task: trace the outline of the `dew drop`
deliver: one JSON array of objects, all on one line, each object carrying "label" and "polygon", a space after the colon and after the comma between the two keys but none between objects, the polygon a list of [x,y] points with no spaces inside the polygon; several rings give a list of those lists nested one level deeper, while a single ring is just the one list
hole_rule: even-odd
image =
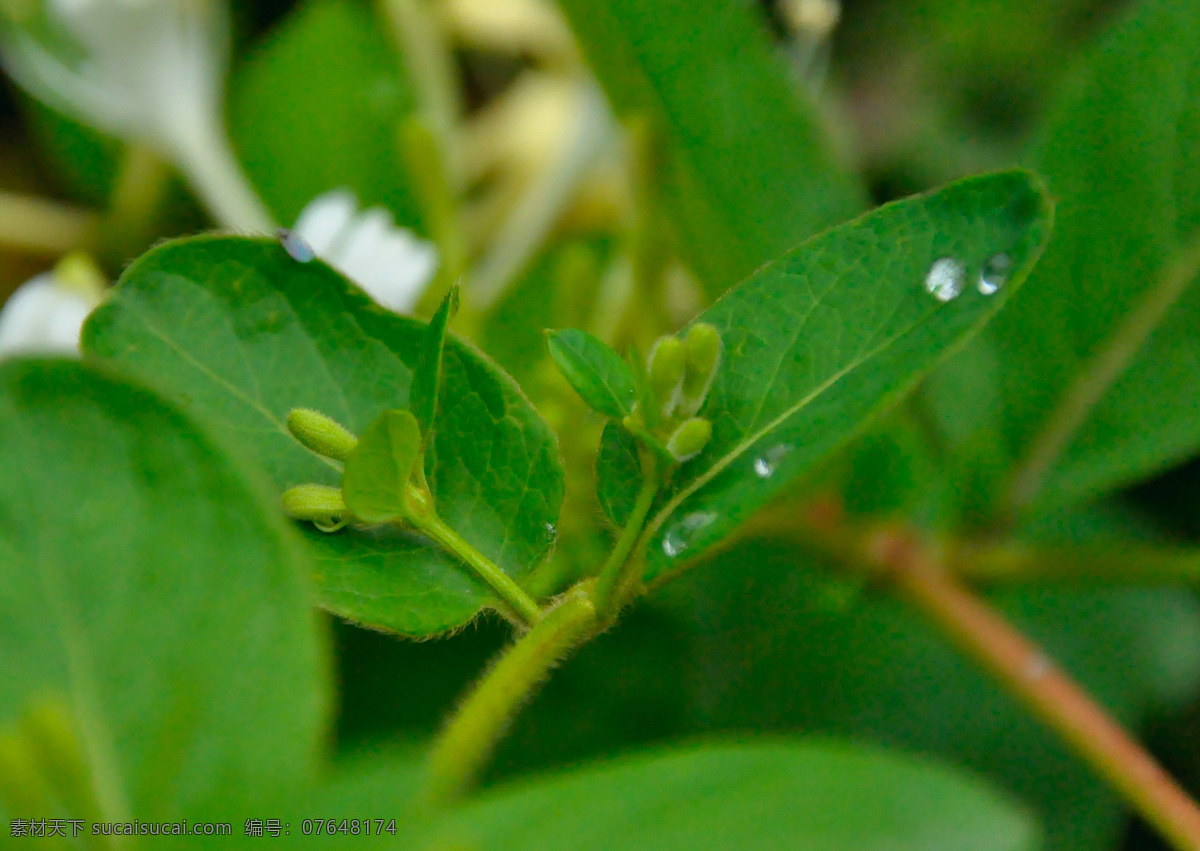
[{"label": "dew drop", "polygon": [[662,541],[662,548],[665,555],[671,558],[677,557],[689,547],[696,533],[713,522],[718,516],[715,512],[703,511],[696,511],[688,514],[669,528]]},{"label": "dew drop", "polygon": [[315,253],[309,244],[297,232],[284,228],[278,228],[277,237],[288,254],[296,261],[302,263],[310,263],[315,257]]},{"label": "dew drop", "polygon": [[927,291],[941,302],[947,302],[957,297],[962,292],[965,282],[965,265],[958,259],[951,257],[943,257],[934,262],[927,273],[924,284]]},{"label": "dew drop", "polygon": [[774,474],[783,458],[792,450],[792,446],[788,444],[781,444],[771,448],[761,455],[755,458],[753,465],[754,472],[759,477],[765,479],[770,477]]},{"label": "dew drop", "polygon": [[546,521],[543,525],[545,533],[551,539],[556,538],[558,533],[555,524]]},{"label": "dew drop", "polygon": [[998,291],[1006,282],[1011,271],[1012,261],[1008,254],[999,253],[988,259],[982,270],[977,284],[979,292],[985,295],[991,295]]}]

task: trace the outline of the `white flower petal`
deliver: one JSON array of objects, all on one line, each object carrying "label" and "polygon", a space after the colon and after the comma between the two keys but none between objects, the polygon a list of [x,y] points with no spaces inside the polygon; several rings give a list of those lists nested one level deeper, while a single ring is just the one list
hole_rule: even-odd
[{"label": "white flower petal", "polygon": [[409,231],[395,226],[391,213],[381,207],[374,207],[356,215],[356,202],[349,190],[337,190],[320,196],[305,207],[294,229],[313,249],[317,255],[354,282],[382,306],[400,313],[412,312],[437,269],[439,257],[434,245],[418,238]]},{"label": "white flower petal", "polygon": [[300,214],[293,229],[317,254],[332,265],[337,265],[335,261],[340,254],[337,248],[341,237],[357,211],[357,199],[349,189],[336,189],[318,196],[306,205]]},{"label": "white flower petal", "polygon": [[97,303],[80,292],[62,285],[51,271],[39,275],[22,285],[8,300],[0,311],[0,358],[16,354],[53,353],[78,355],[81,326]]}]

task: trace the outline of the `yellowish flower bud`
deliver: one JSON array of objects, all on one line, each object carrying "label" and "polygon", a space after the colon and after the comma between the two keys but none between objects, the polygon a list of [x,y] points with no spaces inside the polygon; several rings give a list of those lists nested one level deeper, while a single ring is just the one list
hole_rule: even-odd
[{"label": "yellowish flower bud", "polygon": [[678,463],[683,463],[697,456],[704,448],[711,438],[712,432],[711,422],[703,418],[692,418],[681,424],[674,432],[669,439],[667,445],[668,450]]},{"label": "yellowish flower bud", "polygon": [[344,517],[347,511],[341,490],[333,487],[315,484],[304,484],[289,489],[282,495],[281,504],[285,513],[296,519],[312,522],[324,531],[335,531],[345,524]]},{"label": "yellowish flower bud", "polygon": [[674,336],[664,336],[657,340],[651,350],[648,359],[648,373],[655,398],[659,400],[663,416],[669,418],[678,402],[679,387],[685,371],[687,357],[684,343]]},{"label": "yellowish flower bud", "polygon": [[704,402],[720,361],[721,347],[720,334],[714,326],[706,323],[697,323],[690,329],[686,339],[686,368],[682,389],[684,412],[692,415],[701,408]]},{"label": "yellowish flower bud", "polygon": [[357,443],[357,438],[334,420],[315,410],[299,408],[291,411],[287,418],[287,427],[296,440],[315,453],[337,461],[344,462]]}]

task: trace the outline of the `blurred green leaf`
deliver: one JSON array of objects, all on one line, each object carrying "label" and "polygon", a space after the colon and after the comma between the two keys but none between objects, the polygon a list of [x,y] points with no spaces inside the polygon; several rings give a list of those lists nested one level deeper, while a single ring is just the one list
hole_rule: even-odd
[{"label": "blurred green leaf", "polygon": [[605,343],[587,332],[575,329],[547,331],[547,342],[550,354],[561,373],[588,406],[607,417],[620,418],[632,413],[636,391],[629,366]]},{"label": "blurred green leaf", "polygon": [[482,849],[561,849],[566,836],[577,850],[622,848],[631,851],[666,851],[670,849],[811,849],[815,851],[907,851],[964,848],[993,851],[1037,848],[1037,828],[1020,807],[976,779],[931,762],[838,743],[792,743],[781,741],[751,745],[711,745],[676,751],[652,753],[495,790],[465,808],[436,834],[441,842]]},{"label": "blurred green leaf", "polygon": [[0,366],[0,467],[0,618],[0,649],[7,675],[0,680],[0,720],[10,722],[37,700],[60,697],[76,724],[76,736],[92,773],[94,792],[107,817],[176,818],[229,817],[273,789],[295,788],[312,779],[329,707],[326,652],[305,579],[308,556],[264,489],[251,482],[219,442],[152,393],[75,362],[10,361]]},{"label": "blurred green leaf", "polygon": [[231,137],[253,184],[281,223],[291,224],[309,201],[322,192],[342,187],[352,188],[363,206],[382,205],[391,210],[400,224],[419,229],[422,223],[418,203],[401,161],[399,131],[402,120],[414,110],[415,101],[401,61],[387,41],[384,28],[367,5],[347,0],[306,0],[258,46],[235,72],[230,86],[228,111]]},{"label": "blurred green leaf", "polygon": [[[700,456],[682,467],[676,485],[647,527],[651,535],[644,576],[648,582],[673,571],[714,544],[855,433],[887,401],[897,398],[944,355],[974,332],[995,313],[1035,264],[1050,230],[1051,206],[1035,176],[1016,171],[963,180],[939,191],[890,205],[813,239],[745,281],[697,319],[714,325],[723,336],[724,354],[702,415],[713,422],[713,438]],[[1008,259],[1007,280],[997,293],[985,296],[976,286],[1000,254]],[[947,303],[926,291],[932,276],[955,277],[963,293]]]},{"label": "blurred green leaf", "polygon": [[403,516],[407,511],[406,490],[414,468],[421,456],[421,431],[414,416],[406,410],[387,410],[368,426],[346,460],[342,486],[346,507],[357,517],[368,522],[382,522]]},{"label": "blurred green leaf", "polygon": [[662,166],[667,213],[672,214],[684,257],[714,297],[817,232],[859,213],[867,201],[861,185],[836,161],[816,108],[808,103],[773,52],[763,27],[750,4],[725,0],[559,0],[586,55],[619,114],[647,119],[651,132],[664,136],[667,161]]},{"label": "blurred green leaf", "polygon": [[[307,481],[338,486],[341,474],[293,440],[284,427],[286,413],[297,406],[319,410],[359,434],[381,411],[404,406],[426,338],[427,325],[382,309],[322,262],[297,263],[274,241],[207,236],[161,245],[134,263],[85,329],[85,350],[143,376],[243,447],[264,467],[279,491]],[[443,359],[443,393],[454,402],[441,410],[441,424],[425,456],[425,470],[442,519],[518,581],[548,553],[563,494],[563,472],[553,435],[510,378],[468,345],[450,338]],[[396,530],[346,531],[331,535],[305,529],[317,557],[316,577],[323,604],[344,618],[413,635],[435,634],[462,624],[494,600],[489,589],[434,546]]]},{"label": "blurred green leaf", "polygon": [[[675,612],[692,635],[692,650],[683,656],[695,725],[705,731],[798,731],[849,737],[932,754],[983,773],[1037,808],[1047,830],[1047,847],[1062,851],[1088,851],[1116,847],[1126,818],[1118,798],[1052,734],[918,616],[893,598],[867,593],[848,598],[846,583],[835,578],[837,569],[780,542],[749,542],[661,590],[651,604]],[[1123,723],[1137,729],[1153,713],[1195,698],[1199,676],[1200,608],[1189,591],[1025,587],[993,596],[993,602],[1017,627],[1030,636]]]},{"label": "blurred green leaf", "polygon": [[[979,409],[970,395],[937,393],[938,404],[952,431],[982,436],[969,455],[999,451],[1010,461],[999,470],[1020,469],[1017,483],[1005,483],[1003,474],[990,484],[994,492],[1009,485],[1018,508],[1041,487],[1046,504],[1079,501],[1160,470],[1200,448],[1200,407],[1195,406],[1196,377],[1200,372],[1200,289],[1193,284],[1170,308],[1171,294],[1163,290],[1163,273],[1186,245],[1200,239],[1200,97],[1200,5],[1166,0],[1145,2],[1095,46],[1055,109],[1030,159],[1059,201],[1055,237],[1031,280],[964,359],[974,359],[983,346],[992,347],[995,375],[986,392],[996,395],[994,411],[985,422],[958,428],[954,421],[978,419]],[[1033,460],[1047,434],[1063,429],[1065,414],[1078,403],[1081,387],[1096,405],[1078,412],[1086,419],[1077,431],[1067,428],[1065,451],[1045,470],[1052,458]],[[1129,324],[1133,314],[1157,297],[1169,311],[1144,341]],[[1120,372],[1106,376],[1101,361],[1116,354]]]}]

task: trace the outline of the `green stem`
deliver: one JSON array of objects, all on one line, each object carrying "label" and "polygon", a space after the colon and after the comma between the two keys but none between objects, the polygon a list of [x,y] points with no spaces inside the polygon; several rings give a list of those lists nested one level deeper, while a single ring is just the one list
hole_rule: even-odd
[{"label": "green stem", "polygon": [[529,632],[501,656],[460,707],[434,745],[429,761],[423,800],[427,805],[442,806],[451,802],[468,788],[481,772],[497,740],[516,710],[553,666],[559,662],[593,630],[597,621],[595,608],[585,586],[576,586]]},{"label": "green stem", "polygon": [[129,256],[139,253],[141,247],[149,241],[172,174],[171,166],[153,149],[143,144],[131,143],[125,147],[119,171],[109,199],[109,206],[102,221],[98,249],[104,252],[105,259],[119,265]]},{"label": "green stem", "polygon": [[620,592],[628,582],[629,556],[643,527],[659,488],[657,460],[653,451],[640,447],[643,481],[631,515],[616,544],[602,568],[597,580],[594,597],[597,612],[602,620],[609,618],[622,601]]},{"label": "green stem", "polygon": [[435,514],[425,517],[413,518],[413,523],[423,532],[443,547],[457,556],[499,595],[503,601],[525,621],[526,625],[533,626],[542,619],[542,613],[536,602],[510,577],[495,564],[466,541]]}]

